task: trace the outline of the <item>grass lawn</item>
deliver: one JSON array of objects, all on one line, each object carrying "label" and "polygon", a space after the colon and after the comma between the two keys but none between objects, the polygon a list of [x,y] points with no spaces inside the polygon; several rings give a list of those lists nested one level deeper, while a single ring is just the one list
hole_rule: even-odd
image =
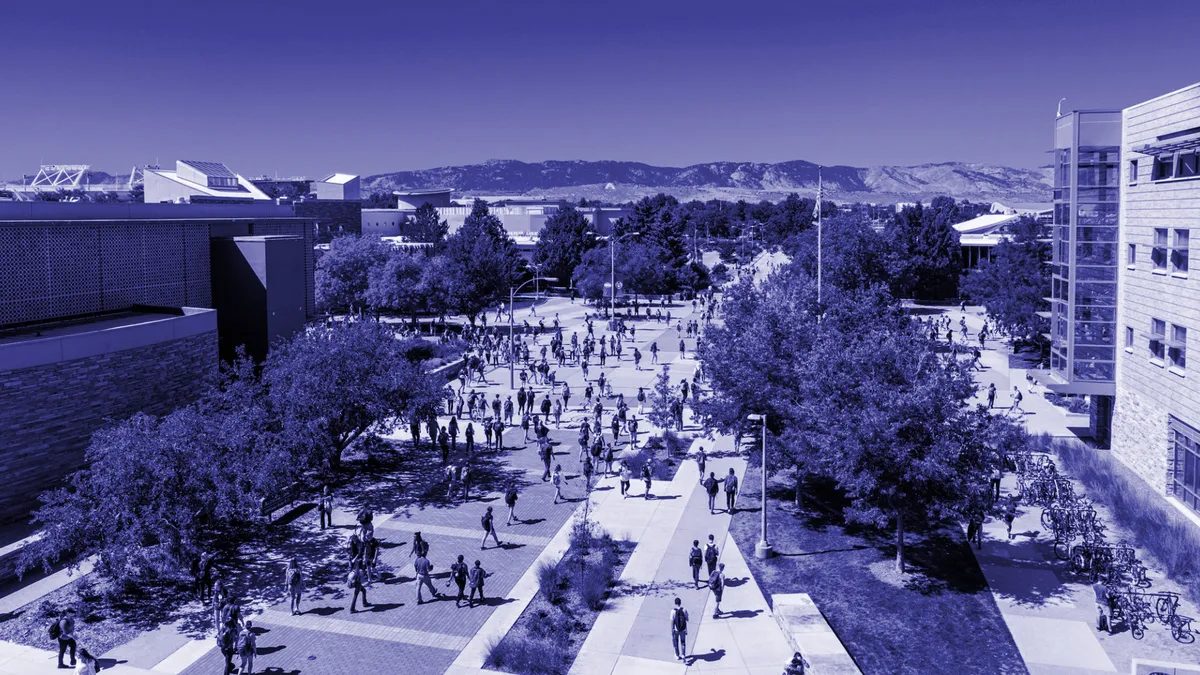
[{"label": "grass lawn", "polygon": [[[906,535],[908,572],[903,578],[893,572],[895,549],[891,533],[845,524],[837,507],[829,508],[812,503],[802,512],[794,507],[792,486],[780,485],[770,489],[769,511],[770,535],[777,556],[765,563],[752,556],[759,535],[760,515],[758,510],[737,512],[730,528],[765,594],[808,592],[863,673],[870,675],[998,673],[1007,675],[1028,672],[961,529],[953,523]],[[758,470],[749,468],[743,483],[749,489],[758,485]],[[835,494],[820,494],[825,504],[837,504]]]}]

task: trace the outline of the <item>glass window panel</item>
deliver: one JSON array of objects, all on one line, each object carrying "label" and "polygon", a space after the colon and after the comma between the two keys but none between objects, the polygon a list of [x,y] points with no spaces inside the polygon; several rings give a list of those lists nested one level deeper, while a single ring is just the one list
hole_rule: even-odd
[{"label": "glass window panel", "polygon": [[1165,337],[1166,327],[1165,321],[1160,319],[1152,319],[1151,324],[1151,335],[1162,337]]},{"label": "glass window panel", "polygon": [[1177,177],[1181,178],[1197,176],[1198,165],[1197,162],[1197,153],[1184,153],[1180,155],[1178,164]]},{"label": "glass window panel", "polygon": [[1113,381],[1114,363],[1084,361],[1076,360],[1074,367],[1074,378],[1078,380],[1091,381]]},{"label": "glass window panel", "polygon": [[1154,246],[1161,247],[1166,247],[1168,244],[1168,230],[1164,228],[1156,228],[1154,231],[1154,236],[1153,240]]},{"label": "glass window panel", "polygon": [[1100,203],[1096,204],[1083,204],[1078,206],[1077,213],[1077,225],[1103,225],[1116,226],[1118,223],[1118,204],[1114,203]]},{"label": "glass window panel", "polygon": [[1076,242],[1115,242],[1118,238],[1118,228],[1114,227],[1076,227]]},{"label": "glass window panel", "polygon": [[1076,246],[1076,264],[1081,265],[1111,265],[1116,264],[1117,260],[1116,253],[1116,244],[1103,244],[1083,243]]},{"label": "glass window panel", "polygon": [[1118,169],[1116,165],[1110,164],[1096,164],[1098,165],[1080,166],[1077,172],[1078,186],[1108,186],[1115,185],[1118,178]]},{"label": "glass window panel", "polygon": [[1190,488],[1194,488],[1196,484],[1195,456],[1189,452],[1184,448],[1182,453],[1184,461],[1183,483]]},{"label": "glass window panel", "polygon": [[1133,347],[1135,339],[1134,334],[1134,328],[1126,326],[1125,331],[1125,347]]},{"label": "glass window panel", "polygon": [[1118,188],[1079,188],[1077,192],[1077,199],[1081,202],[1117,202],[1119,193]]},{"label": "glass window panel", "polygon": [[1099,283],[1090,282],[1076,284],[1075,299],[1076,306],[1110,306],[1115,305],[1116,284],[1110,283]]},{"label": "glass window panel", "polygon": [[1113,326],[1107,323],[1087,322],[1075,321],[1075,341],[1077,345],[1113,345]]},{"label": "glass window panel", "polygon": [[1163,156],[1154,158],[1152,177],[1153,180],[1159,180],[1172,178],[1174,174],[1174,156]]},{"label": "glass window panel", "polygon": [[1114,348],[1110,347],[1088,346],[1084,346],[1076,345],[1074,357],[1077,362],[1086,361],[1112,361],[1115,357]]},{"label": "glass window panel", "polygon": [[1077,307],[1075,311],[1075,316],[1076,320],[1085,321],[1092,321],[1112,323],[1115,319],[1115,308],[1107,307]]},{"label": "glass window panel", "polygon": [[1129,169],[1129,184],[1136,184],[1138,179],[1138,160],[1130,160]]},{"label": "glass window panel", "polygon": [[1076,278],[1080,281],[1115,281],[1117,276],[1117,271],[1115,267],[1078,267],[1076,270]]}]

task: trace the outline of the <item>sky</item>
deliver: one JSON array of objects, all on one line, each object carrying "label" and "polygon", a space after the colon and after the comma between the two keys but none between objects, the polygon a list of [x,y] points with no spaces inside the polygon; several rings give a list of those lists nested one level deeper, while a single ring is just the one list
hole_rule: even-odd
[{"label": "sky", "polygon": [[502,159],[609,159],[677,166],[714,161],[778,162],[796,159],[857,166],[959,161],[1030,167],[1046,164],[1058,99],[1066,109],[1123,108],[1199,81],[1195,29],[1200,23],[1200,1],[1108,0],[743,0],[664,2],[653,0],[402,0],[338,2],[240,0],[6,3],[0,22],[0,179],[12,180],[44,163],[77,163],[117,174],[136,164],[173,164],[175,159],[221,160],[241,175],[320,176],[336,170],[364,175]]}]

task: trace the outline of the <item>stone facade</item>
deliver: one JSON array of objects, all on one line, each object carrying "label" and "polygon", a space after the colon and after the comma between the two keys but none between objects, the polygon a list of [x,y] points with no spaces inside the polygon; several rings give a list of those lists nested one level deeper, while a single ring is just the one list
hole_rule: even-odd
[{"label": "stone facade", "polygon": [[1200,269],[1189,270],[1191,232],[1200,241],[1196,215],[1200,210],[1200,176],[1186,173],[1180,158],[1199,149],[1191,139],[1200,125],[1200,85],[1194,85],[1123,110],[1122,132],[1118,310],[1117,315],[1118,347],[1115,414],[1113,424],[1113,453],[1159,491],[1178,494],[1181,475],[1176,476],[1174,430],[1200,427],[1200,361],[1186,362],[1192,338],[1200,336]]},{"label": "stone facade", "polygon": [[139,411],[165,416],[177,407],[196,400],[218,367],[216,330],[210,330],[186,338],[23,369],[0,371],[0,472],[5,478],[5,489],[0,495],[0,523],[25,519],[36,505],[36,495],[57,484],[69,473],[81,467],[92,433],[111,421],[120,421]]},{"label": "stone facade", "polygon": [[1158,491],[1166,494],[1169,487],[1169,417],[1166,411],[1154,401],[1143,396],[1137,390],[1125,388],[1118,382],[1112,428],[1112,454]]}]

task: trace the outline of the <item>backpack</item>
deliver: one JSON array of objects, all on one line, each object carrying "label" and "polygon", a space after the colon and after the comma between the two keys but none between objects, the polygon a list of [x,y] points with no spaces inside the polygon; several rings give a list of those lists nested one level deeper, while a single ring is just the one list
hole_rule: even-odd
[{"label": "backpack", "polygon": [[723,581],[719,572],[714,572],[712,576],[710,577],[709,582],[710,589],[716,592],[723,590]]},{"label": "backpack", "polygon": [[53,640],[57,640],[62,634],[60,620],[56,618],[52,621],[48,627],[48,631],[49,637]]},{"label": "backpack", "polygon": [[676,608],[673,613],[672,622],[673,629],[677,632],[686,632],[687,628],[687,617],[685,611],[681,608]]},{"label": "backpack", "polygon": [[485,531],[489,531],[491,528],[491,520],[490,515],[486,514],[481,517],[481,526]]},{"label": "backpack", "polygon": [[510,487],[505,496],[505,500],[506,504],[511,505],[515,504],[517,500],[518,496],[517,492],[515,488]]},{"label": "backpack", "polygon": [[693,548],[690,553],[689,562],[691,566],[698,567],[702,564],[702,554],[698,548]]},{"label": "backpack", "polygon": [[299,585],[301,582],[301,574],[298,568],[292,571],[289,580],[289,584],[294,587]]},{"label": "backpack", "polygon": [[468,569],[466,563],[455,563],[452,567],[451,573],[453,578],[456,583],[462,584],[466,582]]},{"label": "backpack", "polygon": [[347,577],[346,584],[347,582],[347,587],[352,588],[355,586],[356,577],[355,570],[352,569],[349,573]]},{"label": "backpack", "polygon": [[715,546],[707,546],[704,555],[705,561],[711,564],[715,564],[718,558],[717,550]]}]

